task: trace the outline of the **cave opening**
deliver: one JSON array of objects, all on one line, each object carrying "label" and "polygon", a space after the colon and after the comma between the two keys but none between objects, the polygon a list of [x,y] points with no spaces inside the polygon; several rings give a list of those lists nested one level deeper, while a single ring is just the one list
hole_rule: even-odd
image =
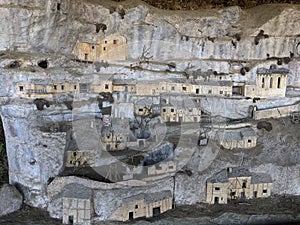
[{"label": "cave opening", "polygon": [[48,61],[47,60],[43,60],[39,62],[38,65],[40,67],[44,69],[48,68]]},{"label": "cave opening", "polygon": [[8,173],[8,161],[6,149],[5,140],[4,128],[3,127],[2,119],[0,117],[0,186],[2,186],[4,184],[9,182]]}]

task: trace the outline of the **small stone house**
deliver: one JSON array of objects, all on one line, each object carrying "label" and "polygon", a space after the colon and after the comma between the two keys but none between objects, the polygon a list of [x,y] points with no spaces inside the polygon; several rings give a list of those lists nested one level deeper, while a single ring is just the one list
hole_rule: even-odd
[{"label": "small stone house", "polygon": [[277,66],[275,65],[271,65],[269,69],[263,68],[258,68],[257,71],[256,80],[256,84],[249,84],[245,85],[245,96],[254,98],[255,97],[263,98],[276,97],[285,97],[286,93],[287,78],[287,74],[290,73],[288,69],[281,68],[277,68]]},{"label": "small stone house", "polygon": [[202,82],[197,82],[197,84],[193,84],[192,90],[191,92],[192,94],[208,96],[215,96],[228,97],[232,96],[232,91],[233,83],[230,81],[210,81],[204,82],[200,81]]},{"label": "small stone house", "polygon": [[132,79],[114,79],[113,82],[113,91],[116,92],[121,92],[132,93],[136,93],[136,80]]},{"label": "small stone house", "polygon": [[113,213],[112,218],[113,220],[122,221],[126,221],[144,217],[148,218],[157,216],[167,211],[172,209],[173,197],[171,191],[160,191],[162,192],[150,193],[144,193],[140,194],[130,197],[124,199],[121,206]]},{"label": "small stone house", "polygon": [[134,108],[134,114],[138,116],[148,116],[152,114],[153,112],[153,103],[152,99],[142,99],[136,102],[135,101]]},{"label": "small stone house", "polygon": [[112,76],[110,75],[106,75],[108,76],[101,75],[100,79],[96,81],[91,84],[91,89],[92,93],[112,93],[113,91],[113,87]]},{"label": "small stone house", "polygon": [[250,172],[247,168],[239,167],[231,168],[224,169],[218,173],[215,174],[207,180],[206,185],[206,202],[210,204],[227,204],[227,201],[233,199],[248,199],[265,197],[269,197],[271,194],[272,180],[269,174],[261,173],[254,173]]},{"label": "small stone house", "polygon": [[73,53],[79,60],[86,61],[109,61],[126,60],[127,53],[126,50],[127,46],[126,42],[126,38],[122,36],[113,34],[115,35],[112,35],[105,37],[107,38],[102,39],[99,43],[85,42],[77,42],[75,48],[73,49]]},{"label": "small stone house", "polygon": [[91,167],[94,166],[95,162],[94,160],[95,158],[95,151],[93,150],[79,150],[75,151],[67,151],[66,167],[72,167],[87,166]]},{"label": "small stone house", "polygon": [[255,131],[251,128],[239,128],[241,129],[237,129],[225,130],[219,134],[219,139],[221,147],[222,145],[225,149],[229,149],[231,150],[237,148],[245,149],[248,148],[252,148],[256,146],[257,142],[257,137]]},{"label": "small stone house", "polygon": [[198,103],[189,99],[184,98],[184,96],[176,96],[178,97],[172,96],[167,96],[162,100],[161,107],[161,115],[163,122],[179,122],[177,123],[186,122],[200,122],[201,120],[201,109]]},{"label": "small stone house", "polygon": [[93,217],[93,211],[92,190],[84,186],[77,184],[70,184],[63,188],[64,189],[62,193],[63,215],[63,224],[71,224],[90,225]]},{"label": "small stone house", "polygon": [[173,161],[164,161],[157,164],[150,166],[148,166],[147,170],[147,174],[151,176],[158,175],[160,175],[168,173],[172,173],[176,172],[176,163]]},{"label": "small stone house", "polygon": [[127,144],[129,135],[130,128],[129,127],[129,121],[130,120],[126,119],[113,118],[110,126],[103,126],[101,130],[101,137],[100,139],[103,147],[105,151],[109,151],[124,150],[127,148]]},{"label": "small stone house", "polygon": [[140,80],[142,81],[138,81],[136,85],[136,95],[139,96],[156,96],[160,95],[161,92],[160,87],[160,82],[157,80]]}]

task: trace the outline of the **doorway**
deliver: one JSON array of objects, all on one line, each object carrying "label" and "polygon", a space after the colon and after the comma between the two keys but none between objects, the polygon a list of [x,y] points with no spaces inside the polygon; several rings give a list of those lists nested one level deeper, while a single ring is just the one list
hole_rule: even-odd
[{"label": "doorway", "polygon": [[155,207],[157,208],[153,208],[153,217],[156,217],[160,215],[161,214],[161,210],[160,207]]},{"label": "doorway", "polygon": [[214,199],[214,203],[217,204],[219,204],[219,197],[215,197]]},{"label": "doorway", "polygon": [[133,212],[129,212],[129,220],[133,220],[134,219],[133,214]]},{"label": "doorway", "polygon": [[74,216],[69,216],[68,219],[68,224],[74,224]]},{"label": "doorway", "polygon": [[8,175],[8,160],[6,148],[5,143],[5,135],[1,118],[0,119],[0,187],[1,185],[2,184],[7,183],[9,182]]}]

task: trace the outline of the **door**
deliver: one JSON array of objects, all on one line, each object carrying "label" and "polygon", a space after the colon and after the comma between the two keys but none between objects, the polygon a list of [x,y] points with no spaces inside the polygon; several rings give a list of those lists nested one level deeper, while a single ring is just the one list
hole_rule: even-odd
[{"label": "door", "polygon": [[254,191],[254,198],[257,198],[257,191]]},{"label": "door", "polygon": [[106,151],[110,151],[111,149],[111,147],[109,143],[107,146],[106,144]]},{"label": "door", "polygon": [[68,219],[68,224],[73,224],[74,222],[74,216],[69,216]]},{"label": "door", "polygon": [[139,146],[140,148],[144,147],[144,141],[143,140],[139,140]]},{"label": "door", "polygon": [[219,197],[215,197],[214,199],[214,203],[217,204],[219,204]]},{"label": "door", "polygon": [[134,219],[133,214],[133,212],[129,212],[129,220],[133,220]]},{"label": "door", "polygon": [[241,192],[241,198],[245,198],[245,192]]},{"label": "door", "polygon": [[153,208],[153,217],[155,217],[159,215],[160,215],[161,211],[160,207],[155,207],[157,208]]}]

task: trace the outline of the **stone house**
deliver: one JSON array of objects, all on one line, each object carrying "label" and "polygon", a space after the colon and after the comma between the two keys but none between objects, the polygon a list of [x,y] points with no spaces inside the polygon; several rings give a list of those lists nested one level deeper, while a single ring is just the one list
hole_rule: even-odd
[{"label": "stone house", "polygon": [[126,60],[127,53],[126,50],[126,38],[122,36],[113,34],[115,35],[112,35],[105,37],[107,38],[102,39],[99,43],[87,42],[77,42],[73,50],[73,54],[80,60],[85,61],[109,61]]},{"label": "stone house", "polygon": [[221,147],[222,145],[225,149],[229,149],[231,150],[237,148],[242,148],[242,149],[255,147],[257,143],[257,137],[255,131],[251,128],[239,128],[241,129],[237,129],[225,130],[219,134],[219,139]]},{"label": "stone house", "polygon": [[201,109],[198,103],[189,99],[184,98],[184,96],[167,96],[162,99],[161,106],[161,115],[163,122],[179,122],[177,123],[186,122],[200,122],[201,120]]},{"label": "stone house", "polygon": [[112,93],[113,91],[113,84],[112,79],[113,79],[112,75],[106,75],[108,76],[101,75],[101,77],[100,79],[96,81],[91,84],[91,92],[94,93],[101,93],[103,92],[108,93]]},{"label": "stone house", "polygon": [[114,79],[113,82],[113,91],[116,92],[121,92],[132,93],[136,93],[136,80],[132,79]]},{"label": "stone house", "polygon": [[211,96],[215,96],[228,97],[232,96],[232,92],[233,84],[231,81],[210,81],[204,82],[200,81],[202,82],[197,82],[197,84],[193,84],[191,93],[194,94],[198,95]]},{"label": "stone house", "polygon": [[173,161],[163,161],[159,163],[151,166],[148,166],[147,170],[147,174],[151,176],[164,174],[168,173],[172,173],[176,172],[176,163]]},{"label": "stone house", "polygon": [[153,103],[152,99],[143,99],[136,101],[134,105],[134,114],[138,116],[148,116],[152,114],[153,114]]},{"label": "stone house", "polygon": [[93,217],[93,211],[92,190],[84,186],[77,184],[70,184],[66,186],[62,192],[63,217],[63,224],[73,224],[90,225]]},{"label": "stone house", "polygon": [[245,89],[244,94],[247,97],[253,97],[251,98],[257,97],[261,98],[276,97],[285,97],[286,93],[287,78],[287,74],[290,73],[288,69],[281,68],[277,68],[277,66],[275,65],[271,65],[269,69],[263,68],[258,68],[257,71],[256,80],[256,84],[249,84],[245,85]]},{"label": "stone house", "polygon": [[254,173],[250,172],[247,168],[239,167],[233,168],[228,168],[221,171],[215,174],[207,180],[206,185],[206,202],[210,204],[227,204],[227,201],[231,199],[249,199],[254,198],[269,197],[271,194],[272,180],[269,174],[261,173]]},{"label": "stone house", "polygon": [[87,166],[91,167],[94,166],[95,162],[94,160],[95,158],[95,150],[78,150],[74,151],[71,150],[67,151],[66,162],[66,167],[72,167]]},{"label": "stone house", "polygon": [[150,193],[144,193],[129,197],[124,199],[121,206],[113,213],[112,218],[113,220],[122,221],[126,221],[144,217],[148,218],[157,216],[171,209],[172,209],[173,197],[171,191],[160,191],[162,192]]},{"label": "stone house", "polygon": [[112,118],[110,126],[102,126],[101,133],[101,137],[100,139],[104,150],[107,151],[125,150],[127,148],[127,144],[130,130],[129,125],[129,120],[127,119]]},{"label": "stone house", "polygon": [[161,92],[160,83],[158,80],[140,80],[142,81],[138,81],[136,85],[136,95],[139,96],[156,96],[160,95]]}]

